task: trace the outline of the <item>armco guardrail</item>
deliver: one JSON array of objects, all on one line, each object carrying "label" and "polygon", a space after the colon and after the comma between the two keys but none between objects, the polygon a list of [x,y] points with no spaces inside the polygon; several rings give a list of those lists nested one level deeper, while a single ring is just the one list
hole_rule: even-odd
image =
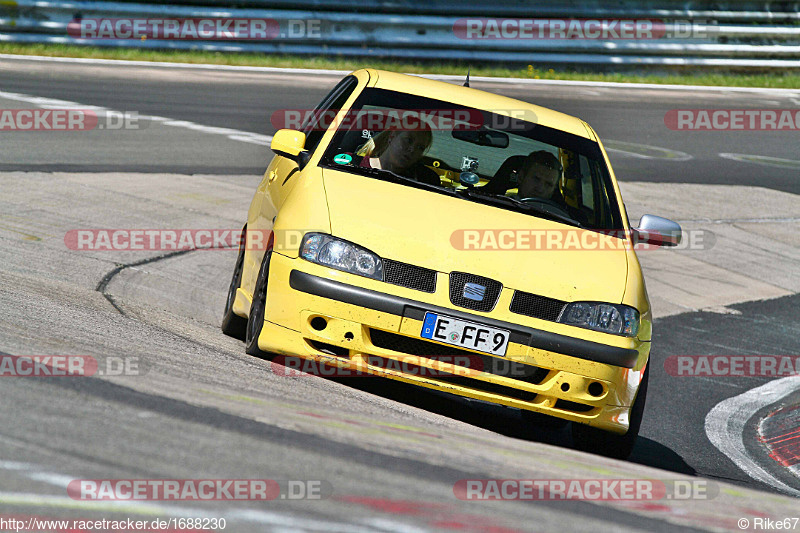
[{"label": "armco guardrail", "polygon": [[[693,67],[719,67],[761,69],[800,68],[800,19],[797,2],[714,2],[715,9],[710,9],[711,2],[634,2],[612,8],[593,4],[572,2],[531,4],[524,6],[510,0],[501,0],[486,8],[444,0],[406,4],[381,0],[365,0],[356,7],[341,0],[239,1],[234,9],[220,0],[195,0],[194,5],[91,1],[59,2],[23,0],[0,3],[0,41],[81,44],[99,46],[294,54],[324,56],[366,56],[415,60],[459,60],[477,63],[532,64],[539,68],[562,65]],[[257,38],[216,32],[194,35],[201,38],[129,38],[116,31],[105,34],[79,31],[98,19],[214,19],[263,19],[270,22],[271,34]],[[596,32],[604,19],[606,26],[627,21],[634,24],[650,22],[657,31],[635,33],[632,38],[619,38],[619,26],[610,32]],[[491,9],[493,20],[479,10]]]}]

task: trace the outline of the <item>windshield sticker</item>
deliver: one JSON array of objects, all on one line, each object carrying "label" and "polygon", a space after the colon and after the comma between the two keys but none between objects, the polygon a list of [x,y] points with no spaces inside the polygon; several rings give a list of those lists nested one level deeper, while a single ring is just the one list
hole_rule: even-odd
[{"label": "windshield sticker", "polygon": [[348,154],[344,153],[336,155],[333,159],[333,161],[338,164],[346,165],[351,163],[352,161],[352,156]]}]

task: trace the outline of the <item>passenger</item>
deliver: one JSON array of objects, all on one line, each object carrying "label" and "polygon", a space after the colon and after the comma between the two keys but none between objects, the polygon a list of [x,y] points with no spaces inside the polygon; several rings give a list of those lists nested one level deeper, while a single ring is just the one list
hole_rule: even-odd
[{"label": "passenger", "polygon": [[425,152],[431,147],[433,137],[430,129],[409,131],[405,130],[401,131],[395,130],[384,131],[374,136],[357,151],[357,155],[365,156],[359,165],[363,167],[385,169],[421,182],[439,186],[441,182],[437,174],[419,162]]}]

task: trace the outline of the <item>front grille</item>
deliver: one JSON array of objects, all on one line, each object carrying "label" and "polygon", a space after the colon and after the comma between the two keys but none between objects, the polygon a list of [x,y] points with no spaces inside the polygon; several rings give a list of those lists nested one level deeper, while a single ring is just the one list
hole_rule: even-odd
[{"label": "front grille", "polygon": [[[402,353],[440,360],[474,370],[522,381],[533,384],[540,384],[550,372],[546,369],[480,353],[465,350],[457,347],[442,345],[415,338],[371,328],[370,333],[372,344],[377,347]],[[463,358],[455,358],[451,356],[463,356]]]},{"label": "front grille", "polygon": [[559,300],[520,291],[515,291],[510,307],[511,312],[549,321],[556,321],[567,302]]},{"label": "front grille", "polygon": [[[460,272],[452,272],[450,275],[450,286],[449,290],[450,300],[453,305],[483,312],[491,311],[495,305],[502,289],[502,284],[495,280],[472,274]],[[465,285],[468,283],[476,284],[485,287],[485,291],[482,300],[471,299],[464,296],[465,290]],[[468,289],[467,294],[475,293]]]},{"label": "front grille", "polygon": [[383,259],[384,273],[384,278],[386,282],[421,291],[431,293],[435,292],[436,284],[436,271],[388,259]]},{"label": "front grille", "polygon": [[477,355],[476,353],[453,346],[442,345],[424,340],[393,333],[382,330],[370,328],[370,337],[373,345],[377,347],[412,355],[426,356],[441,355]]}]

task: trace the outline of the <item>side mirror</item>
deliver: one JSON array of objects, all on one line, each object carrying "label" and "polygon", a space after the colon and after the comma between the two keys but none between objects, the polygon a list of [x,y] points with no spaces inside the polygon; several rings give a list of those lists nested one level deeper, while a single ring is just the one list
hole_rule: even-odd
[{"label": "side mirror", "polygon": [[641,242],[651,244],[657,246],[676,246],[681,242],[682,232],[680,225],[671,220],[653,215],[646,214],[641,217],[639,223],[639,227],[634,229],[634,242]]},{"label": "side mirror", "polygon": [[270,146],[273,152],[280,156],[287,158],[296,162],[301,170],[307,164],[310,159],[310,154],[304,150],[304,146],[306,138],[305,134],[297,130],[285,129],[281,129],[274,134]]}]

